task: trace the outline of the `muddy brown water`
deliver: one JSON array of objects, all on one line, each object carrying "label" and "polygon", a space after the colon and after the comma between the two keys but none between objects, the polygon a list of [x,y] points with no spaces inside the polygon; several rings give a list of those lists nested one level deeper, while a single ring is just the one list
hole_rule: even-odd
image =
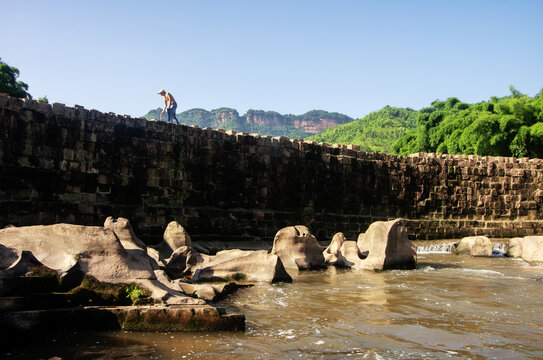
[{"label": "muddy brown water", "polygon": [[66,359],[121,359],[125,358],[156,359],[296,359],[304,358],[331,359],[542,359],[543,353],[543,267],[530,265],[521,260],[501,257],[485,258],[428,253],[418,255],[418,269],[377,272],[329,269],[303,272],[296,275],[292,284],[261,284],[241,290],[219,304],[232,311],[246,314],[247,328],[246,332],[202,333],[156,333],[118,332],[48,334],[25,341],[25,345],[12,344],[3,348],[0,357],[7,359],[60,357]]}]

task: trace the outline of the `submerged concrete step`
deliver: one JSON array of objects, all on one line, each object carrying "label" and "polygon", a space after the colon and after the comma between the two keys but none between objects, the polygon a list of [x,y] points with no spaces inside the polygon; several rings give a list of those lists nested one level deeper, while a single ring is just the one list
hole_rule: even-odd
[{"label": "submerged concrete step", "polygon": [[208,305],[191,305],[189,306],[134,306],[112,307],[81,307],[61,309],[14,311],[0,313],[0,324],[2,329],[17,332],[27,332],[66,329],[89,330],[112,330],[119,329],[131,331],[243,331],[245,327],[245,316],[236,314],[227,315],[221,309]]},{"label": "submerged concrete step", "polygon": [[20,296],[29,294],[51,292],[59,291],[59,283],[57,278],[53,277],[15,277],[11,278],[0,278],[0,296]]},{"label": "submerged concrete step", "polygon": [[0,312],[30,310],[35,310],[53,308],[64,308],[80,305],[75,297],[70,294],[64,293],[45,293],[43,294],[35,294],[23,296],[0,297]]}]

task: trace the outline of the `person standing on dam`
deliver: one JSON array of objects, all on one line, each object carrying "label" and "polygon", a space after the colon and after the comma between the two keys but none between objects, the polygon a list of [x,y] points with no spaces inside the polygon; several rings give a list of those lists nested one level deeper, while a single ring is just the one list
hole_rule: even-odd
[{"label": "person standing on dam", "polygon": [[180,124],[180,123],[176,116],[177,103],[172,95],[164,90],[165,89],[161,89],[158,93],[159,95],[163,96],[165,105],[161,112],[160,117],[161,121],[162,120],[162,116],[167,109],[168,118],[168,122],[174,123],[173,122],[172,117],[178,123],[176,124]]}]

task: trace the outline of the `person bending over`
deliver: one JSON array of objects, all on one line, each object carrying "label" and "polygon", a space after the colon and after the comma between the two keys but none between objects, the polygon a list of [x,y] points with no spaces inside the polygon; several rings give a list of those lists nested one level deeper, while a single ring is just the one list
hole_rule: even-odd
[{"label": "person bending over", "polygon": [[168,118],[168,122],[174,123],[172,122],[174,118],[178,125],[180,123],[176,116],[177,103],[172,95],[164,90],[165,89],[162,89],[157,93],[163,96],[165,105],[161,112],[160,119],[162,119],[162,116],[167,109]]}]

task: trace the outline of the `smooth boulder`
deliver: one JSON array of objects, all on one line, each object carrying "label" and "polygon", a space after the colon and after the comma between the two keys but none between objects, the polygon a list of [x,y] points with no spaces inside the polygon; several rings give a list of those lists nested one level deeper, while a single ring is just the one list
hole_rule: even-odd
[{"label": "smooth boulder", "polygon": [[357,269],[358,268],[362,269],[366,267],[361,263],[366,259],[367,255],[361,253],[358,247],[357,241],[345,241],[342,245],[341,250],[341,254],[340,261],[335,265],[338,266],[349,267]]},{"label": "smooth boulder", "polygon": [[341,267],[352,267],[357,268],[359,264],[365,257],[359,251],[356,241],[350,241],[346,239],[343,233],[339,232],[334,235],[330,244],[323,252],[325,258],[326,264]]},{"label": "smooth boulder", "polygon": [[459,255],[469,255],[477,257],[492,257],[492,252],[493,246],[491,241],[485,236],[474,236],[462,238],[459,243],[454,246],[454,252]]},{"label": "smooth boulder", "polygon": [[516,258],[521,258],[522,256],[522,246],[523,238],[517,237],[509,240],[507,248],[506,256]]},{"label": "smooth boulder", "polygon": [[511,257],[520,257],[524,260],[528,262],[535,263],[543,263],[543,236],[527,236],[522,238],[512,238],[509,242],[508,246],[507,255]]},{"label": "smooth boulder", "polygon": [[163,241],[160,246],[160,253],[165,259],[170,257],[178,248],[186,246],[186,247],[191,248],[191,238],[183,226],[176,221],[171,221],[167,226],[164,232],[163,237]]},{"label": "smooth boulder", "polygon": [[325,259],[326,264],[331,265],[336,265],[341,259],[341,248],[343,244],[347,239],[345,237],[343,233],[339,232],[334,235],[329,246],[323,251],[323,255]]},{"label": "smooth boulder", "polygon": [[[193,253],[191,258],[188,259],[188,263],[193,274],[192,281],[197,282],[214,281],[247,280],[273,282],[290,282],[293,280],[286,271],[280,258],[274,254],[270,254],[264,250],[255,251],[233,250],[223,250],[212,256],[197,254]],[[192,259],[193,265],[189,264]]]},{"label": "smooth boulder", "polygon": [[326,267],[326,265],[321,246],[306,226],[297,225],[284,228],[278,231],[275,236],[271,253],[280,257],[283,264],[286,268],[303,269],[313,269]]},{"label": "smooth boulder", "polygon": [[372,223],[364,234],[360,235],[357,241],[357,245],[360,259],[353,267],[357,268],[377,270],[383,270],[395,268],[412,268],[416,267],[416,249],[408,238],[406,225],[404,220],[399,219],[388,221],[380,221]]}]

